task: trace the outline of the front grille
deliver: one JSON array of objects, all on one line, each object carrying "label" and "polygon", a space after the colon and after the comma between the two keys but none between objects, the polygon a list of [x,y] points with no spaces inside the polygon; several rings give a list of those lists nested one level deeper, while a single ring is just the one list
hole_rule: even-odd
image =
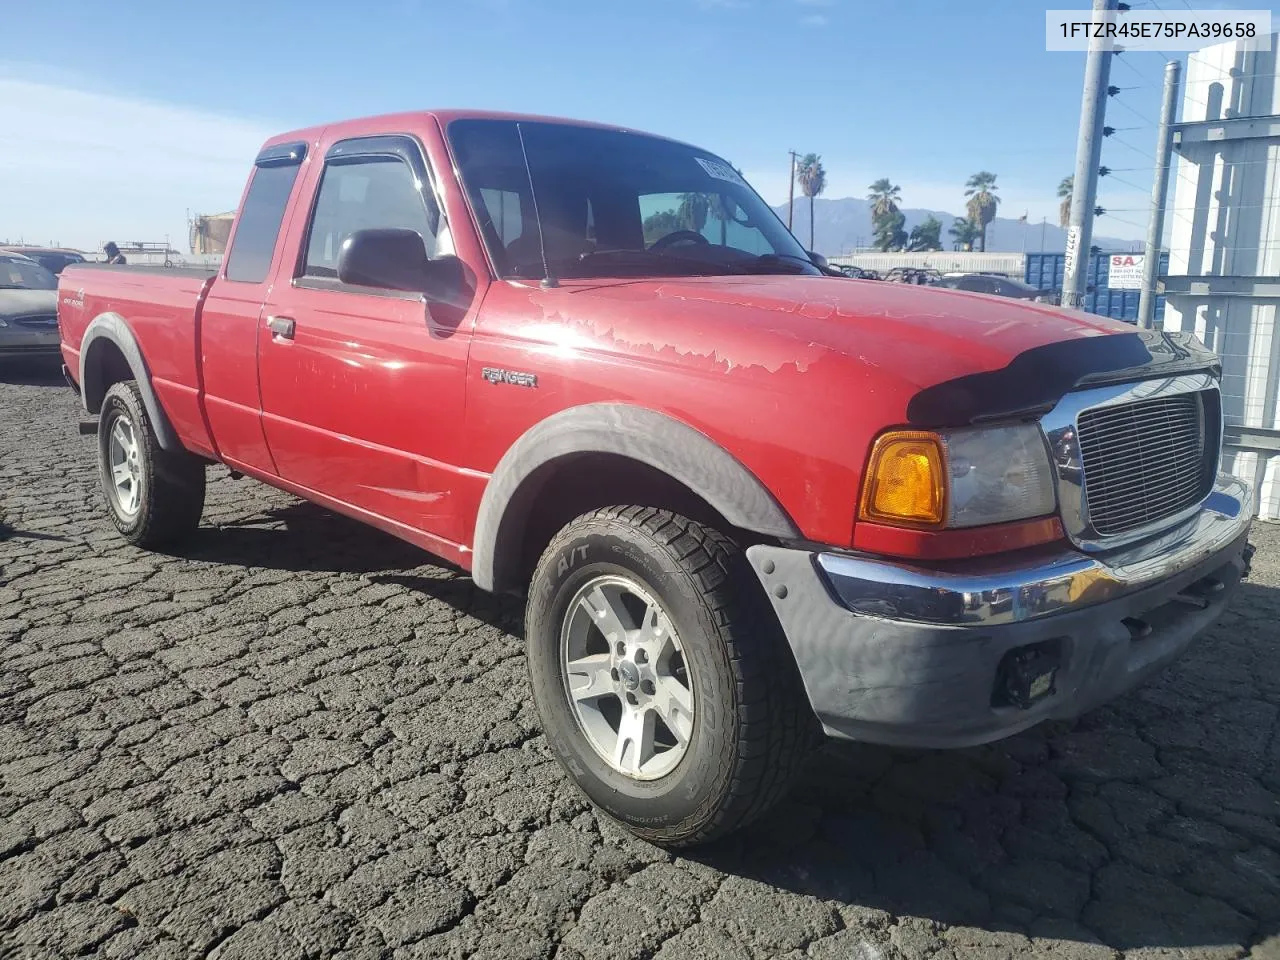
[{"label": "front grille", "polygon": [[1122,534],[1175,515],[1198,503],[1209,493],[1214,465],[1210,461],[1216,446],[1206,441],[1206,393],[1187,393],[1086,410],[1077,417],[1088,517],[1094,529],[1103,536]]},{"label": "front grille", "polygon": [[15,323],[26,328],[39,329],[47,329],[56,328],[57,324],[57,319],[56,314],[43,314],[39,315],[30,315],[17,317],[13,318]]}]

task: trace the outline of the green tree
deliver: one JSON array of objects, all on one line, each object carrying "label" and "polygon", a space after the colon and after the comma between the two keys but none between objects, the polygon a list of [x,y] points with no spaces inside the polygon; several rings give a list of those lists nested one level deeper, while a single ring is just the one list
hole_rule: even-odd
[{"label": "green tree", "polygon": [[709,211],[708,195],[701,193],[685,193],[680,196],[680,202],[677,211],[677,215],[684,225],[681,229],[686,229],[701,233],[706,224]]},{"label": "green tree", "polygon": [[941,222],[932,216],[930,216],[911,230],[907,243],[906,249],[912,252],[942,250],[942,245],[940,235],[942,227]]},{"label": "green tree", "polygon": [[825,191],[826,185],[826,174],[819,155],[812,153],[808,153],[800,161],[798,172],[798,178],[803,194],[809,198],[810,218],[810,240],[809,249],[813,249],[815,242],[814,202],[816,197]]},{"label": "green tree", "polygon": [[645,243],[650,244],[664,236],[677,230],[686,229],[684,220],[675,210],[663,210],[655,213],[645,218],[642,225]]},{"label": "green tree", "polygon": [[[718,220],[720,224],[720,246],[727,246],[727,226],[729,221],[735,217],[737,209],[737,205],[730,194],[719,192],[708,194],[708,204],[709,216]],[[742,178],[742,170],[734,166],[735,172]]]},{"label": "green tree", "polygon": [[981,171],[970,177],[966,183],[965,197],[967,198],[966,207],[970,221],[978,226],[981,248],[985,253],[987,225],[994,219],[1000,199],[995,192],[997,175],[988,171]]},{"label": "green tree", "polygon": [[887,212],[873,220],[874,238],[874,246],[881,251],[890,251],[901,250],[907,245],[908,235],[905,229],[905,215],[896,209],[891,212]]},{"label": "green tree", "polygon": [[871,201],[872,205],[871,211],[873,220],[886,214],[897,212],[901,196],[900,187],[893,185],[888,178],[881,178],[870,185],[867,199]]},{"label": "green tree", "polygon": [[733,205],[731,200],[721,193],[708,194],[708,215],[719,222],[720,246],[727,246],[727,226]]},{"label": "green tree", "polygon": [[1065,228],[1069,225],[1072,193],[1074,188],[1074,176],[1067,176],[1062,179],[1057,189],[1057,195],[1061,200],[1059,211],[1059,218],[1060,226]]},{"label": "green tree", "polygon": [[954,239],[956,248],[965,251],[971,251],[980,234],[979,228],[971,219],[956,217],[948,231],[949,235]]}]

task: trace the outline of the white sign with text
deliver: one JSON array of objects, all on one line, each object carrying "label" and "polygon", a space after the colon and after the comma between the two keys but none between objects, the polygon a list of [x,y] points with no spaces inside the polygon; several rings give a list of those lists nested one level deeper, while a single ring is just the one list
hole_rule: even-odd
[{"label": "white sign with text", "polygon": [[1109,279],[1108,286],[1113,289],[1141,290],[1145,256],[1137,254],[1116,254],[1109,257]]}]

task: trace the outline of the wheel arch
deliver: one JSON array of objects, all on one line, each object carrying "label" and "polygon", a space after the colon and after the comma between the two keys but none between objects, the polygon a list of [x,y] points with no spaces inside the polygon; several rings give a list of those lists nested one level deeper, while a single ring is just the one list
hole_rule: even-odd
[{"label": "wheel arch", "polygon": [[[580,406],[559,412],[527,430],[501,458],[482,497],[474,538],[472,572],[475,583],[486,590],[503,591],[521,587],[529,570],[530,531],[549,542],[550,536],[530,521],[558,522],[559,514],[538,511],[546,490],[588,469],[634,464],[634,470],[623,471],[630,479],[652,485],[657,502],[644,505],[702,511],[706,519],[765,537],[792,539],[801,535],[791,519],[763,483],[743,464],[707,435],[665,414],[626,404],[600,403]],[[564,521],[596,507],[615,504],[607,483],[592,486],[594,495],[606,503],[583,502]],[[546,544],[534,544],[538,554]],[[606,470],[609,477],[622,475]]]},{"label": "wheel arch", "polygon": [[183,448],[171,423],[153,390],[150,372],[134,333],[125,318],[113,311],[96,316],[87,327],[80,346],[79,381],[83,406],[91,414],[99,413],[107,390],[114,384],[131,378],[137,382],[145,408],[161,448],[167,451],[179,451]]}]

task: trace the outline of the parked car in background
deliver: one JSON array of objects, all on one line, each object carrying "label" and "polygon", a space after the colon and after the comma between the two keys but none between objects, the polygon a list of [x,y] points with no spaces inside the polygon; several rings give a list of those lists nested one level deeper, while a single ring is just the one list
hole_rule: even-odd
[{"label": "parked car in background", "polygon": [[36,261],[21,254],[0,251],[0,358],[20,356],[56,357],[60,351],[56,312],[57,304],[57,278]]},{"label": "parked car in background", "polygon": [[881,276],[877,271],[852,265],[838,265],[836,268],[845,276],[854,279],[859,279],[880,280]]},{"label": "parked car in background", "polygon": [[1220,472],[1220,360],[1188,334],[1136,329],[1102,317],[901,284],[830,284],[789,231],[727,161],[693,146],[612,127],[501,114],[437,110],[349,121],[272,137],[258,154],[219,271],[78,264],[63,272],[59,305],[64,362],[95,425],[105,513],[129,543],[154,548],[194,534],[202,515],[207,465],[217,463],[368,523],[458,564],[480,589],[524,595],[528,685],[548,746],[588,797],[644,838],[673,846],[706,841],[744,824],[782,798],[820,735],[906,747],[966,747],[1009,736],[1050,718],[1071,718],[1124,692],[1168,663],[1221,614],[1249,565],[1250,487]]},{"label": "parked car in background", "polygon": [[4,247],[0,252],[9,252],[18,253],[33,259],[56,276],[69,264],[87,262],[87,258],[77,251],[60,248],[54,248],[27,246]]},{"label": "parked car in background", "polygon": [[1021,281],[1012,279],[1002,275],[970,273],[969,274],[947,275],[933,282],[933,286],[943,287],[1005,297],[1042,302],[1051,302],[1050,292],[1040,290]]},{"label": "parked car in background", "polygon": [[917,285],[928,285],[934,283],[942,277],[938,271],[932,268],[904,267],[895,267],[888,271],[883,278],[886,282],[903,283]]}]

